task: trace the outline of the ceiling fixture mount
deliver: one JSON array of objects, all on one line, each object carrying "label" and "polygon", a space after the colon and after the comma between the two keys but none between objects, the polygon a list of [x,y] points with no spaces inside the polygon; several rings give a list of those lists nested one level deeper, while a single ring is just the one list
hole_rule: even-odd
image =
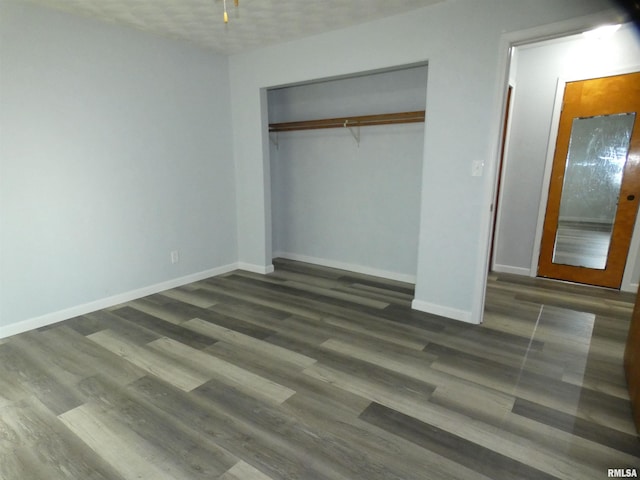
[{"label": "ceiling fixture mount", "polygon": [[[226,24],[228,23],[228,17],[227,4],[227,0],[223,0],[223,6],[224,12],[223,17],[225,25]],[[239,4],[239,0],[234,0],[234,6],[237,7],[238,7]]]}]

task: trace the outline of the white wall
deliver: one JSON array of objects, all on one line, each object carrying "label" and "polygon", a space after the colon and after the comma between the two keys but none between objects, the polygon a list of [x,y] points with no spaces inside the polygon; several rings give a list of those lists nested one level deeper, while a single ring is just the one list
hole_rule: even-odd
[{"label": "white wall", "polygon": [[[425,131],[415,307],[472,322],[480,320],[500,110],[502,63],[507,55],[503,35],[601,11],[612,6],[608,0],[484,0],[450,1],[407,14],[243,54],[226,59],[185,44],[8,0],[0,1],[0,336],[58,319],[110,300],[236,264],[268,271],[271,258],[271,200],[266,88],[429,61],[428,116]],[[486,163],[484,178],[470,176],[472,162]],[[170,265],[169,251],[180,250],[181,262]],[[546,34],[564,30],[565,23],[544,27]]]},{"label": "white wall", "polygon": [[413,65],[389,71],[373,72],[344,78],[328,79],[297,85],[271,89],[268,93],[269,122],[283,122],[321,118],[342,117],[419,110],[424,110],[426,101],[427,65]]},{"label": "white wall", "polygon": [[[505,166],[494,259],[496,270],[531,275],[536,275],[531,269],[535,246],[535,237],[541,197],[548,186],[543,180],[558,78],[572,79],[602,76],[620,69],[640,66],[640,43],[633,27],[626,25],[610,38],[599,40],[590,40],[581,35],[519,47],[516,52],[517,64],[509,142],[505,158]],[[639,272],[637,266],[633,283],[637,283]]]},{"label": "white wall", "polygon": [[[77,312],[80,305],[97,306],[96,302],[234,263],[237,259],[234,180],[227,59],[186,44],[29,5],[2,0],[0,10],[0,336]],[[172,249],[180,251],[180,263],[169,263]]]},{"label": "white wall", "polygon": [[[402,280],[414,282],[416,273],[424,123],[361,127],[359,145],[347,129],[328,129],[277,133],[277,146],[272,144],[270,149],[274,257],[281,256]],[[269,92],[269,122],[281,122],[421,110],[425,109],[427,68],[419,67],[276,89]]]},{"label": "white wall", "polygon": [[[535,2],[520,0],[460,0],[439,4],[413,12],[305,39],[230,57],[234,149],[237,171],[239,254],[241,261],[268,267],[271,259],[269,154],[264,88],[420,62],[429,62],[427,98],[428,109],[425,135],[416,294],[413,307],[467,321],[481,321],[490,219],[489,207],[492,200],[496,151],[498,143],[502,89],[502,65],[506,60],[506,44],[500,42],[503,34],[563,21],[611,8],[611,3],[605,0],[539,0]],[[471,177],[473,161],[487,165],[484,177]]]}]

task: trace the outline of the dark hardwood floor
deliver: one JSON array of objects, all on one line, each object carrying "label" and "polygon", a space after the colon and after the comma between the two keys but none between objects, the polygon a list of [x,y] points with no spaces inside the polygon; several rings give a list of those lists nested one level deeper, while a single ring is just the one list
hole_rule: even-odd
[{"label": "dark hardwood floor", "polygon": [[490,275],[484,325],[477,327],[410,310],[413,291],[410,285],[279,259],[274,273],[266,276],[237,271],[1,340],[0,345],[0,476],[1,480],[48,479],[217,479],[228,480],[341,479],[385,480],[436,479],[605,479],[609,468],[640,467],[640,444],[633,425],[622,365],[623,350],[634,296],[606,290],[505,275]]}]

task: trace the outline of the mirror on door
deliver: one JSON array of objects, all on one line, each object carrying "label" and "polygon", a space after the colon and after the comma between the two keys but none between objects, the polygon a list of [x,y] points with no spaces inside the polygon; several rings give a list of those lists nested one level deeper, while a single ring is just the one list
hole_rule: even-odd
[{"label": "mirror on door", "polygon": [[574,119],[572,125],[560,203],[558,223],[552,263],[605,270],[617,208],[622,177],[627,156],[636,113],[620,113],[622,114],[603,115]]}]

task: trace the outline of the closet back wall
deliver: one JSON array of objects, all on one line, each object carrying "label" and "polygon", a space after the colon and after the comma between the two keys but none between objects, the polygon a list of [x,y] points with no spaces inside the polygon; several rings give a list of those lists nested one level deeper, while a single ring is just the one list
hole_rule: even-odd
[{"label": "closet back wall", "polygon": [[[291,258],[415,283],[416,271],[424,132],[424,123],[361,127],[359,144],[346,128],[277,133],[277,146],[271,145],[271,169],[273,256]],[[406,69],[270,90],[268,98],[270,123],[421,110],[425,110],[427,66]]]}]

